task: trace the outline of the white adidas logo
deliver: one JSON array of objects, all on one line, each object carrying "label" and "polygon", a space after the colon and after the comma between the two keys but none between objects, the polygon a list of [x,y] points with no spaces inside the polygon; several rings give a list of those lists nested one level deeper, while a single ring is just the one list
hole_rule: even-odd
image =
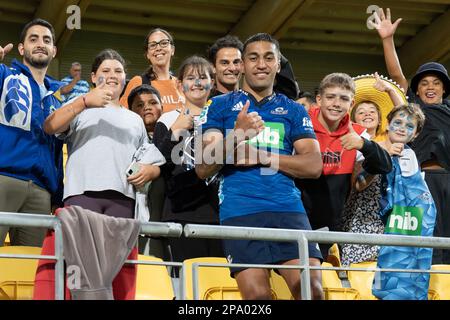
[{"label": "white adidas logo", "polygon": [[235,105],[234,105],[231,111],[241,111],[243,107],[243,103],[241,102],[239,102]]}]

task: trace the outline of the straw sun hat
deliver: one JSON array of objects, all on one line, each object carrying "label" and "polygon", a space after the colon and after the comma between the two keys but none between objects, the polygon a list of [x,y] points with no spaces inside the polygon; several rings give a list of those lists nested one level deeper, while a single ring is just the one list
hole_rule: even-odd
[{"label": "straw sun hat", "polygon": [[[383,133],[386,131],[387,125],[387,121],[386,116],[392,109],[394,105],[390,98],[388,93],[377,90],[373,86],[376,81],[376,79],[374,75],[367,74],[354,77],[353,79],[355,83],[355,106],[362,102],[367,101],[373,102],[379,106],[381,114],[381,129],[377,132]],[[407,98],[405,94],[398,84],[392,80],[380,75],[381,80],[386,82],[397,91],[405,103],[407,102]]]}]

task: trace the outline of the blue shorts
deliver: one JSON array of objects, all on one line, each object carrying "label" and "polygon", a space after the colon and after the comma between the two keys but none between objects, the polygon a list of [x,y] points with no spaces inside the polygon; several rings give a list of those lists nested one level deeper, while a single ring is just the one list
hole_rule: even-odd
[{"label": "blue shorts", "polygon": [[[287,242],[252,240],[223,240],[225,253],[229,262],[234,263],[265,264],[280,264],[286,261],[295,259],[299,259],[298,242]],[[312,230],[307,215],[299,213],[269,212],[264,212],[226,219],[220,224],[228,226],[236,226],[266,228],[295,229],[302,230]],[[319,249],[317,243],[309,242],[309,257],[318,259],[322,262],[323,258]],[[246,269],[242,267],[240,268],[230,268],[231,276],[236,272]]]}]

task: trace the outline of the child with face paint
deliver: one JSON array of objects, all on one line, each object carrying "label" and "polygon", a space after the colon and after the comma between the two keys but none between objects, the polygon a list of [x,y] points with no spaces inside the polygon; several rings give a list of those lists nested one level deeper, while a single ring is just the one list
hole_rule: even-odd
[{"label": "child with face paint", "polygon": [[[412,150],[407,147],[405,149],[405,145],[417,137],[423,128],[425,121],[425,117],[419,106],[414,104],[407,105],[401,105],[393,108],[387,116],[388,124],[386,140],[379,142],[388,152],[391,156],[402,156],[404,150],[408,149],[414,154]],[[414,157],[416,159],[415,154]]]},{"label": "child with face paint", "polygon": [[[414,151],[407,145],[419,135],[425,125],[425,116],[419,105],[413,104],[397,105],[387,116],[388,124],[386,140],[380,143],[392,157],[393,170],[383,177],[382,197],[379,214],[386,222],[384,233],[389,234],[432,237],[436,219],[436,207],[429,189],[421,173],[419,162]],[[393,300],[427,300],[429,273],[411,273],[381,272],[375,276],[380,280],[372,289],[373,294],[380,299]],[[377,267],[391,269],[416,269],[429,270],[431,266],[433,248],[381,246],[378,254]]]},{"label": "child with face paint", "polygon": [[[184,94],[186,101],[182,108],[165,113],[160,118],[155,126],[154,143],[164,155],[167,163],[161,169],[167,185],[167,195],[163,211],[162,220],[166,222],[218,224],[218,207],[217,188],[215,184],[206,184],[204,180],[198,178],[194,169],[194,142],[199,124],[200,115],[206,103],[212,87],[214,74],[212,66],[206,59],[196,56],[192,56],[183,61],[179,69],[178,80],[179,90]],[[181,262],[186,259],[197,257],[218,256],[224,256],[221,241],[214,239],[188,239],[183,237],[168,239],[173,261]]]}]

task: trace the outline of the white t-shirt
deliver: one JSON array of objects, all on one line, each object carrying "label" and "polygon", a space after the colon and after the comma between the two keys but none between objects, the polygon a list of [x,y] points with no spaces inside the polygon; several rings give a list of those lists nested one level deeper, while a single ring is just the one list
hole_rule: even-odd
[{"label": "white t-shirt", "polygon": [[64,190],[64,199],[70,196],[82,194],[86,191],[96,191],[115,190],[130,198],[135,199],[135,193],[132,185],[127,182],[125,173],[132,160],[133,154],[148,138],[144,123],[140,116],[130,110],[113,106],[107,106],[103,108],[89,108],[80,113],[71,123],[68,133],[58,136],[65,139],[68,147],[68,158],[66,166],[66,174]]}]

